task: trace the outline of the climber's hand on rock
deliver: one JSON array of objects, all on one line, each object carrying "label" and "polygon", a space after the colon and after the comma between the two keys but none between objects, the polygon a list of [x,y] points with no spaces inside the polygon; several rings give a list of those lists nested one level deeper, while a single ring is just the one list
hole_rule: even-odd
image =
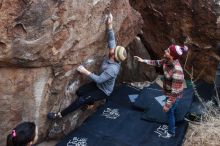
[{"label": "climber's hand on rock", "polygon": [[113,20],[113,17],[111,13],[109,13],[108,18],[107,20],[108,24],[112,24]]},{"label": "climber's hand on rock", "polygon": [[90,75],[92,73],[86,69],[83,65],[80,65],[77,69],[77,71],[81,73],[86,75]]},{"label": "climber's hand on rock", "polygon": [[107,24],[109,29],[111,29],[112,28],[113,18],[112,14],[110,12],[109,15],[107,17]]}]

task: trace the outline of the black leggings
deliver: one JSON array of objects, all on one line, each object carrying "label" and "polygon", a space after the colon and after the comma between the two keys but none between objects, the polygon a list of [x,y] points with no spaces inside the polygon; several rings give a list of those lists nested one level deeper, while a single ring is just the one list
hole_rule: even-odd
[{"label": "black leggings", "polygon": [[70,113],[82,106],[87,104],[91,104],[95,102],[96,101],[101,100],[106,98],[107,96],[103,91],[98,88],[95,82],[91,82],[89,83],[84,85],[79,88],[76,92],[76,94],[78,97],[75,101],[71,103],[68,107],[61,111],[61,115],[64,116],[65,116]]}]

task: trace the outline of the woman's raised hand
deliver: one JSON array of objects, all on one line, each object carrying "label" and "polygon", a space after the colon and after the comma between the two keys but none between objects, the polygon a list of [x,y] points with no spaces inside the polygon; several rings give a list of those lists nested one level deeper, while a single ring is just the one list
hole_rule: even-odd
[{"label": "woman's raised hand", "polygon": [[137,56],[134,56],[134,59],[140,62],[144,62],[144,59],[141,58]]}]

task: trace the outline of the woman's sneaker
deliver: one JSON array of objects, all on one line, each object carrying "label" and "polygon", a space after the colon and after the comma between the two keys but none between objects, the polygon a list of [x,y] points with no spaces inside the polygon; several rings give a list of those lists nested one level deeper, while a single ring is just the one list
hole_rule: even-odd
[{"label": "woman's sneaker", "polygon": [[51,120],[53,120],[57,119],[62,118],[62,116],[60,112],[56,113],[52,112],[50,112],[47,114],[47,118]]},{"label": "woman's sneaker", "polygon": [[175,137],[175,134],[171,134],[167,131],[165,132],[161,135],[161,137],[169,139],[169,138],[174,137]]}]

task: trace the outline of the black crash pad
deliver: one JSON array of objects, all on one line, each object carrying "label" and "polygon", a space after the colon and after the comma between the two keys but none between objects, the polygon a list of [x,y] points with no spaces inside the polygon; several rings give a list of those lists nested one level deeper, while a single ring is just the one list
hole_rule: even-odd
[{"label": "black crash pad", "polygon": [[[142,119],[144,120],[162,123],[168,123],[167,113],[163,112],[163,106],[165,103],[165,98],[166,98],[163,94],[162,90],[161,89],[158,85],[153,85],[149,87],[145,87],[136,100],[134,104],[135,107],[140,109],[144,110],[144,115],[143,113]],[[176,122],[179,122],[184,120],[184,115],[188,112],[192,102],[192,97],[193,91],[191,87],[184,89],[183,98],[181,98],[177,107],[175,114],[176,118]]]},{"label": "black crash pad", "polygon": [[69,134],[60,141],[56,146],[156,146],[154,145],[161,146],[178,146],[182,144],[183,140],[187,127],[187,122],[179,123],[176,126],[176,138],[166,139],[160,136],[167,130],[167,126],[162,124],[156,123],[148,122],[141,120],[142,112],[133,109],[130,102],[129,98],[129,94],[133,95],[139,93],[140,91],[126,85],[121,85],[116,89],[112,95],[108,100],[106,104],[97,109],[97,111],[91,116],[77,129]]}]

